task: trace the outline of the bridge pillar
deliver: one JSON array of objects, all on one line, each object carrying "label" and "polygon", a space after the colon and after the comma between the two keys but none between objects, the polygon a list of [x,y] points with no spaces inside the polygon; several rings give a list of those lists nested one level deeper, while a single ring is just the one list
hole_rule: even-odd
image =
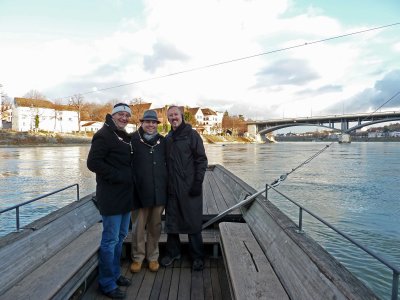
[{"label": "bridge pillar", "polygon": [[253,137],[257,139],[258,132],[257,129],[257,125],[255,124],[249,124],[247,129],[248,133],[251,137]]},{"label": "bridge pillar", "polygon": [[351,143],[351,136],[348,134],[343,133],[343,134],[339,136],[339,143]]}]

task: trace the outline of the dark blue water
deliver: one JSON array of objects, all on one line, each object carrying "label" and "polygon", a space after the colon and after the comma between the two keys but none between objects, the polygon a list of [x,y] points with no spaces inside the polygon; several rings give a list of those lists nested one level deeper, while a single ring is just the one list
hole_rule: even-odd
[{"label": "dark blue water", "polygon": [[[362,143],[340,144],[335,143],[317,157],[292,173],[279,187],[280,191],[318,215],[337,228],[400,267],[400,143]],[[25,201],[74,183],[80,183],[81,197],[95,190],[95,177],[86,167],[86,158],[90,146],[62,147],[0,148],[0,209]],[[325,146],[325,143],[287,143],[252,145],[245,144],[205,145],[210,164],[217,163],[221,164],[257,189],[263,189],[266,183],[270,183],[281,175],[289,172]],[[377,293],[383,299],[390,299],[392,274],[387,268],[350,244],[331,230],[320,226],[319,222],[304,213],[303,229]],[[21,225],[28,224],[33,220],[69,203],[75,198],[76,190],[72,189],[21,209]],[[297,223],[298,217],[298,209],[276,194],[270,192],[268,197]],[[15,213],[8,213],[0,217],[0,236],[15,228]]]}]

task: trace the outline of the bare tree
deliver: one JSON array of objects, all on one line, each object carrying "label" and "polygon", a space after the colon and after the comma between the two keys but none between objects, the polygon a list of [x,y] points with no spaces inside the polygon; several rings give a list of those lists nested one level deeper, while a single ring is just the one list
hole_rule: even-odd
[{"label": "bare tree", "polygon": [[81,129],[80,123],[81,119],[81,110],[84,104],[84,97],[80,94],[76,94],[72,96],[69,101],[70,106],[71,106],[78,111],[78,130],[80,133]]},{"label": "bare tree", "polygon": [[33,89],[31,90],[23,96],[24,98],[40,100],[45,100],[47,99],[46,96],[39,92],[39,91]]}]

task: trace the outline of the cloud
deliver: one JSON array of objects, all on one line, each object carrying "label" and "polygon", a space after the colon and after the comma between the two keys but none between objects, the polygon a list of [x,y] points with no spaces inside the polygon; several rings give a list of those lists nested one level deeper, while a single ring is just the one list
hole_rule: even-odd
[{"label": "cloud", "polygon": [[[343,105],[345,113],[360,113],[374,111],[382,106],[381,110],[396,109],[400,108],[400,89],[399,85],[400,79],[400,68],[387,73],[382,79],[376,81],[373,87],[367,88],[353,96],[344,100]],[[331,106],[325,110],[331,113],[337,112],[337,106]]]},{"label": "cloud", "polygon": [[317,96],[328,93],[334,93],[341,92],[343,89],[344,88],[340,85],[327,85],[314,89],[306,89],[298,91],[296,94],[301,96],[305,95],[310,96]]},{"label": "cloud", "polygon": [[318,74],[311,68],[310,69],[309,64],[306,60],[296,59],[289,59],[285,60],[280,60],[273,63],[269,66],[264,68],[256,74],[257,76],[257,83],[254,88],[260,88],[273,86],[288,85],[303,85],[308,83],[313,80],[319,78]]},{"label": "cloud", "polygon": [[182,61],[182,62],[186,61],[190,58],[181,51],[177,50],[175,46],[166,42],[158,42],[153,46],[153,55],[144,55],[143,62],[144,70],[153,73],[159,68],[163,66],[167,61]]}]

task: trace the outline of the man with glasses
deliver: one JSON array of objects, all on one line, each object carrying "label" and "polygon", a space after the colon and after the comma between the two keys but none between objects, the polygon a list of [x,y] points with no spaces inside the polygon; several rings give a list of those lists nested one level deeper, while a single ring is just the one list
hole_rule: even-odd
[{"label": "man with glasses", "polygon": [[121,275],[120,262],[123,241],[127,235],[129,229],[130,213],[133,205],[134,187],[132,169],[131,165],[134,155],[131,139],[125,129],[131,115],[131,109],[126,103],[119,103],[114,106],[111,114],[107,114],[105,122],[103,126],[93,137],[91,147],[88,155],[87,164],[88,168],[96,174],[96,197],[98,206],[102,219],[103,229],[99,252],[99,271],[98,282],[100,291],[108,297],[115,299],[120,299],[125,298],[125,293],[117,286],[128,286],[131,284],[130,280]]}]

